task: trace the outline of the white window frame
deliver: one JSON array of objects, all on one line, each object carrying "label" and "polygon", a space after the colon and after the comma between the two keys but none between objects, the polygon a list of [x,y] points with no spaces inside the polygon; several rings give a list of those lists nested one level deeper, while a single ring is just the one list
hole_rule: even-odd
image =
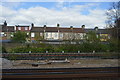
[{"label": "white window frame", "polygon": [[21,27],[18,27],[18,30],[21,30]]},{"label": "white window frame", "polygon": [[54,37],[57,38],[58,36],[57,32],[56,34],[55,32]]},{"label": "white window frame", "polygon": [[60,33],[60,38],[63,38],[63,33]]},{"label": "white window frame", "polygon": [[31,37],[35,37],[35,33],[31,33]]},{"label": "white window frame", "polygon": [[48,37],[48,33],[46,33],[46,37]]},{"label": "white window frame", "polygon": [[25,30],[28,30],[28,27],[25,27]]},{"label": "white window frame", "polygon": [[43,33],[40,33],[40,36],[43,36]]}]

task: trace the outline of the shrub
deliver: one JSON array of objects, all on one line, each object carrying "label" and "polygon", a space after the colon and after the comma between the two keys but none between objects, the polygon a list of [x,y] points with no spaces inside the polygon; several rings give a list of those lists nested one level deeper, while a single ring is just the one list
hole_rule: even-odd
[{"label": "shrub", "polygon": [[71,52],[72,53],[80,51],[83,52],[94,52],[92,51],[100,52],[113,51],[117,51],[118,47],[117,46],[113,44],[108,44],[96,43],[92,43],[84,42],[86,43],[78,44],[70,44],[56,45],[48,45],[40,46],[34,47],[36,46],[31,46],[19,47],[11,49],[11,52],[18,53],[29,53],[30,50],[32,53],[43,53],[47,51],[51,53],[54,52],[60,52],[65,51],[63,52],[70,53]]},{"label": "shrub", "polygon": [[3,53],[7,53],[6,49],[4,49],[6,48],[2,46],[1,48],[0,46],[0,52]]}]

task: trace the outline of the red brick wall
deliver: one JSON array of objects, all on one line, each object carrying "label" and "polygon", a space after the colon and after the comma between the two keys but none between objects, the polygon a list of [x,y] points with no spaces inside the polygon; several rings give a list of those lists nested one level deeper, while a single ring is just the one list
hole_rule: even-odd
[{"label": "red brick wall", "polygon": [[27,29],[28,30],[25,30],[25,27],[21,27],[21,30],[17,29],[20,27],[16,27],[16,31],[26,31],[30,31],[28,26]]}]

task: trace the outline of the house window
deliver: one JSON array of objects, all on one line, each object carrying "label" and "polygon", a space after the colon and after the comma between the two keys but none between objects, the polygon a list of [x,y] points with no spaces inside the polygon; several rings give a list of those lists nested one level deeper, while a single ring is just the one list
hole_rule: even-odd
[{"label": "house window", "polygon": [[62,32],[61,34],[60,32],[60,38],[64,37],[63,36]]},{"label": "house window", "polygon": [[4,32],[1,32],[0,35],[0,37],[3,37],[4,36]]},{"label": "house window", "polygon": [[18,27],[18,30],[21,30],[21,27]]},{"label": "house window", "polygon": [[31,37],[35,37],[35,33],[31,33]]},{"label": "house window", "polygon": [[55,39],[57,37],[57,33],[55,33]]},{"label": "house window", "polygon": [[46,33],[46,37],[48,37],[48,33]]},{"label": "house window", "polygon": [[25,30],[28,30],[28,27],[25,27]]},{"label": "house window", "polygon": [[41,34],[40,32],[40,36],[43,36],[42,32]]}]

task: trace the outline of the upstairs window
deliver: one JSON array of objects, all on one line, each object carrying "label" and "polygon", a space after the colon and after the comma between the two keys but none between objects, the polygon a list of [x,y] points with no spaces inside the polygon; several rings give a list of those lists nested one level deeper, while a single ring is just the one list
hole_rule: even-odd
[{"label": "upstairs window", "polygon": [[58,36],[57,32],[56,34],[55,32],[55,38],[59,37]]},{"label": "upstairs window", "polygon": [[28,30],[28,27],[25,27],[25,30]]},{"label": "upstairs window", "polygon": [[21,27],[18,27],[18,30],[21,30]]},{"label": "upstairs window", "polygon": [[48,37],[48,33],[46,33],[46,37]]}]

